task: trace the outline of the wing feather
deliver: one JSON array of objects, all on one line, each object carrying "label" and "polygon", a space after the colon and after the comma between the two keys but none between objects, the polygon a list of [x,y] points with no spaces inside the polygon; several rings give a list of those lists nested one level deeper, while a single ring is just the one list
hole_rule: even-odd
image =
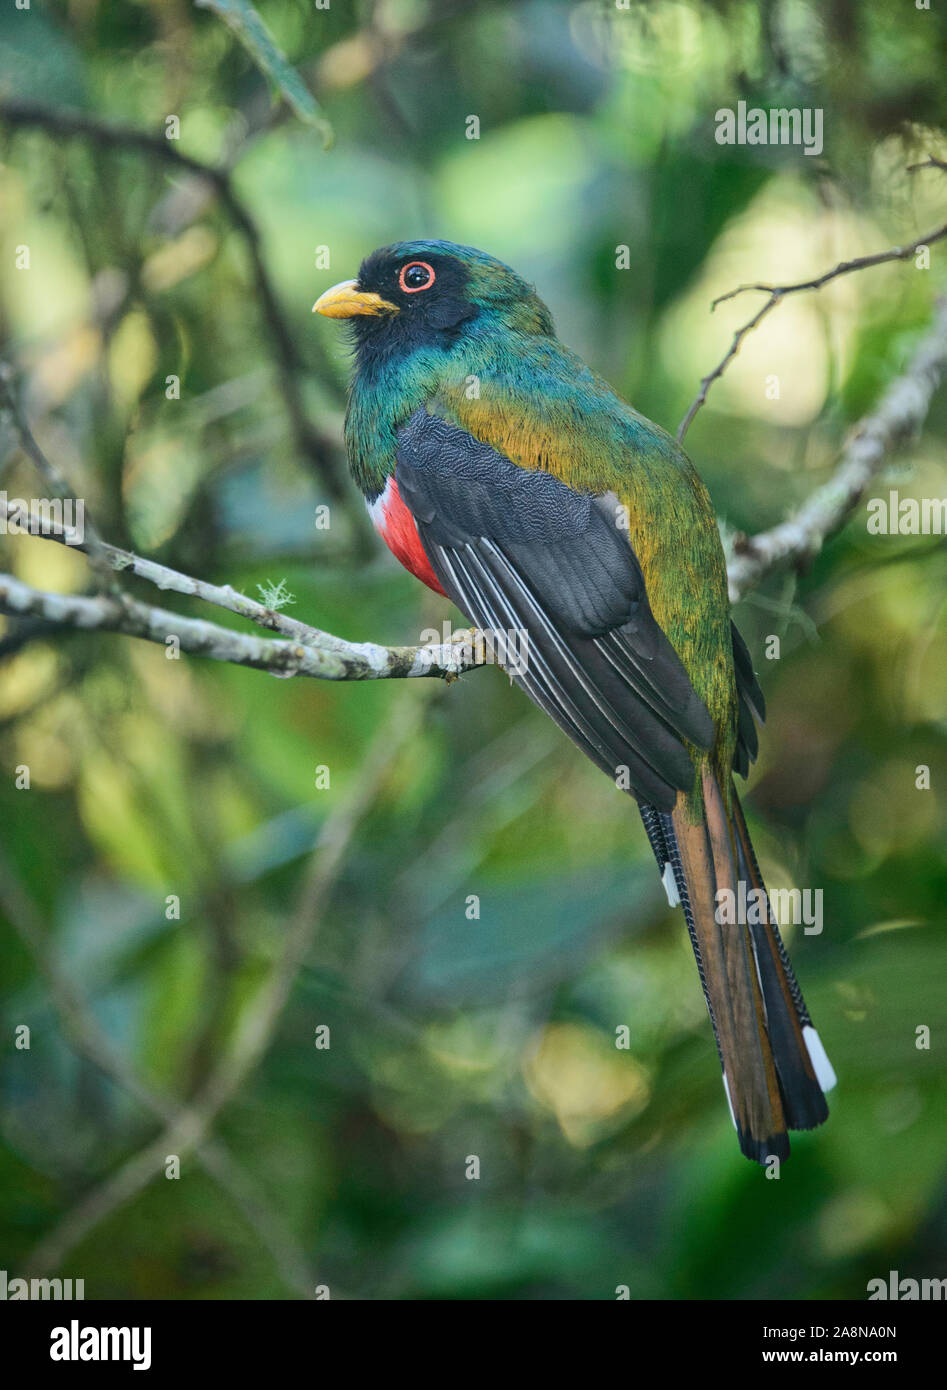
[{"label": "wing feather", "polygon": [[400,431],[396,475],[400,494],[414,517],[422,543],[439,581],[471,622],[492,632],[499,663],[613,780],[627,768],[628,789],[641,800],[669,811],[679,790],[690,790],[695,775],[689,745],[707,749],[714,738],[713,724],[674,649],[652,615],[640,566],[625,533],[616,526],[614,500],[576,492],[546,472],[524,470],[462,429],[422,410]]}]

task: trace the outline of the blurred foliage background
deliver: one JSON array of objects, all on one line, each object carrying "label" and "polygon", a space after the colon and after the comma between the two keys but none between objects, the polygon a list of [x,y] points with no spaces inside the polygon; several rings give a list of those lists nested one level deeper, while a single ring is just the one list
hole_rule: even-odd
[{"label": "blurred foliage background", "polygon": [[[283,681],[111,635],[5,627],[0,636],[3,1018],[0,1057],[0,1266],[21,1274],[36,1246],[161,1130],[154,1115],[73,1046],[22,930],[29,917],[129,1069],[157,1093],[193,1099],[254,1014],[296,914],[306,862],[326,827],[346,842],[320,893],[318,927],[264,1050],[214,1125],[244,1184],[220,1183],[193,1155],[93,1221],[53,1271],[85,1278],[87,1297],[280,1298],[327,1284],[335,1297],[442,1298],[657,1298],[864,1297],[869,1277],[944,1275],[945,1265],[944,550],[936,537],[868,536],[863,506],[802,577],[775,575],[738,610],[771,710],[746,800],[767,881],[824,890],[824,935],[788,932],[797,970],[840,1080],[824,1130],[800,1137],[778,1183],[739,1157],[683,921],[667,908],[635,811],[495,670],[453,684]],[[283,64],[237,0],[64,0],[0,13],[0,101],[38,101],[165,139],[169,115],[181,121],[176,151],[225,169],[253,223],[289,343],[262,311],[247,234],[212,187],[149,153],[0,118],[0,352],[15,365],[36,435],[82,496],[106,538],[242,592],[285,579],[296,616],[346,637],[402,644],[456,617],[369,539],[340,465],[347,354],[336,326],[311,319],[312,300],[378,244],[438,235],[489,249],[536,283],[566,340],[640,409],[672,430],[755,300],[708,309],[711,298],[746,280],[798,280],[944,222],[947,175],[905,167],[945,148],[945,11],[870,0],[613,3],[259,0]],[[906,362],[945,278],[937,246],[929,270],[890,264],[784,303],[751,338],[687,436],[725,527],[750,532],[773,523],[829,475],[844,433]],[[825,151],[716,144],[714,114],[738,103],[824,109]],[[44,589],[87,590],[85,558],[39,538],[0,537],[1,567]],[[947,404],[941,395],[924,434],[883,479],[905,496],[943,495]],[[43,493],[7,419],[0,431],[2,485],[12,497]],[[239,620],[129,581],[143,599],[239,626]],[[931,790],[915,788],[917,765],[931,766]]]}]

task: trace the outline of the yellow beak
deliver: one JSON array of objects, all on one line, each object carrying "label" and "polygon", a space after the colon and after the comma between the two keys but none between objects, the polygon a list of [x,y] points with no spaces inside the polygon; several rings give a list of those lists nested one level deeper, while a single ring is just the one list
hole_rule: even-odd
[{"label": "yellow beak", "polygon": [[341,282],[327,290],[314,304],[313,311],[331,318],[346,318],[359,315],[377,316],[386,313],[398,312],[398,306],[384,300],[379,294],[372,292],[360,291],[355,279]]}]

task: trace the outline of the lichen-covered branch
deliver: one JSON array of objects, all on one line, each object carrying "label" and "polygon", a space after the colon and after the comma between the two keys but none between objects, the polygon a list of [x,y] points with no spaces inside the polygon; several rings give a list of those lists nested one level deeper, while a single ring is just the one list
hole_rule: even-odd
[{"label": "lichen-covered branch", "polygon": [[839,529],[898,446],[915,436],[924,424],[935,391],[947,371],[947,300],[938,300],[932,325],[919,343],[905,371],[889,385],[876,409],[859,423],[849,436],[832,477],[812,494],[793,515],[772,529],[751,537],[736,538],[728,568],[731,601],[737,601],[768,573],[779,567],[807,562],[821,549],[827,537]]},{"label": "lichen-covered branch", "polygon": [[[124,549],[100,542],[99,548],[106,563],[112,571],[134,575],[152,584],[160,590],[197,598],[250,620],[262,627],[322,651],[338,651],[344,654],[362,648],[291,617],[245,595],[228,585],[220,586],[193,577]],[[42,537],[87,554],[90,548],[88,542],[77,535],[74,528],[57,525],[52,518],[42,518]],[[0,520],[21,522],[20,508],[0,497]],[[40,517],[31,523],[36,534],[40,534]]]},{"label": "lichen-covered branch", "polygon": [[[479,642],[467,631],[450,642],[423,646],[388,647],[369,642],[350,642],[278,612],[228,586],[217,586],[98,540],[99,555],[114,571],[131,573],[163,590],[194,597],[247,619],[279,635],[274,638],[245,633],[146,604],[125,594],[66,595],[40,591],[10,575],[0,575],[0,613],[53,627],[125,633],[172,649],[283,675],[299,675],[337,681],[427,677],[453,678],[488,661],[489,643]],[[947,301],[939,300],[930,329],[921,340],[905,371],[890,384],[877,408],[851,432],[833,476],[788,519],[764,533],[734,539],[728,566],[731,599],[736,602],[768,573],[782,566],[807,562],[851,512],[894,451],[923,427],[936,388],[947,371]],[[65,528],[51,529],[47,538],[82,549],[88,548]],[[11,516],[11,504],[5,503],[0,515]]]},{"label": "lichen-covered branch", "polygon": [[163,645],[169,652],[199,655],[284,676],[299,675],[338,681],[425,677],[450,678],[485,662],[485,654],[467,634],[450,643],[426,646],[386,647],[371,643],[350,643],[299,624],[312,638],[272,639],[229,629],[203,619],[187,617],[124,596],[60,594],[38,590],[7,574],[0,574],[0,614],[38,619],[55,626],[120,633]]}]

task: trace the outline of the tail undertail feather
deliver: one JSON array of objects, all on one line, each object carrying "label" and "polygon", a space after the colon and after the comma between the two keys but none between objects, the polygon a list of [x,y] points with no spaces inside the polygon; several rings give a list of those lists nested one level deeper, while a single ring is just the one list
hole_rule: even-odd
[{"label": "tail undertail feather", "polygon": [[680,905],[681,901],[671,855],[664,830],[661,815],[653,806],[639,803],[639,809],[646,832],[657,862],[669,904],[672,907]]},{"label": "tail undertail feather", "polygon": [[[836,1081],[808,1013],[771,910],[735,790],[731,786],[728,804],[714,775],[703,774],[704,816],[695,821],[682,794],[672,813],[660,813],[648,806],[640,811],[666,887],[671,880],[685,916],[723,1070],[724,1087],[743,1154],[759,1163],[789,1156],[788,1130],[814,1128],[828,1117],[824,1094]],[[745,903],[750,889],[763,890],[754,898],[765,903],[760,922],[731,923],[718,910],[720,889],[731,889],[734,903]]]},{"label": "tail undertail feather", "polygon": [[[824,1093],[835,1085],[836,1078],[814,1027],[784,945],[767,894],[764,921],[754,921],[751,930],[767,1017],[767,1024],[776,1062],[789,1129],[799,1130],[815,1128],[828,1118],[828,1108]],[[765,895],[765,888],[738,798],[732,794],[732,817],[740,878]]]}]

